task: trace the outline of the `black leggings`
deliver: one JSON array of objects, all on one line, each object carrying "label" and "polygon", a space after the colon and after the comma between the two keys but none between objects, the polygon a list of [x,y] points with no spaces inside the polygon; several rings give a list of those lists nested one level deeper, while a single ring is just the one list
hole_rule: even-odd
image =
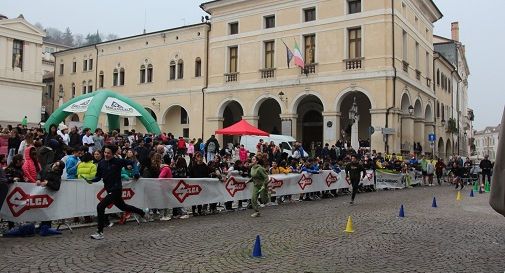
[{"label": "black leggings", "polygon": [[141,215],[142,217],[145,215],[144,211],[136,207],[126,204],[122,198],[122,190],[115,190],[117,191],[110,192],[106,195],[104,199],[100,201],[101,202],[97,205],[98,225],[98,232],[103,232],[104,225],[105,219],[105,210],[109,205],[114,204],[119,210],[135,213]]},{"label": "black leggings", "polygon": [[[487,172],[483,171],[482,174],[482,183],[483,185],[486,181],[490,181],[488,182],[491,183],[491,172]],[[485,179],[487,176],[487,180]]]},{"label": "black leggings", "polygon": [[352,194],[351,199],[353,202],[358,191],[360,181],[359,179],[355,180],[351,179],[352,189]]}]

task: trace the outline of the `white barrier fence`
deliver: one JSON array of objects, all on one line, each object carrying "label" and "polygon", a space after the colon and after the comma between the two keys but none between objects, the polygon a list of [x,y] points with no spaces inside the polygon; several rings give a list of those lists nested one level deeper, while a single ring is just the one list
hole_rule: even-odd
[{"label": "white barrier fence", "polygon": [[[96,205],[106,194],[101,182],[90,185],[82,180],[63,180],[59,191],[54,191],[36,185],[32,183],[14,183],[10,188],[6,199],[0,211],[0,218],[16,222],[56,220],[81,216],[96,215]],[[224,182],[214,179],[193,179],[189,178],[181,179],[142,179],[123,183],[123,199],[129,204],[143,208],[162,208],[188,207],[193,205],[250,199],[252,183],[247,183],[248,177],[231,176]],[[339,189],[350,188],[350,182],[346,178],[344,172],[336,173],[332,171],[322,171],[318,174],[286,174],[271,175],[268,186],[274,191],[273,196],[279,196]],[[384,174],[377,172],[377,187],[401,188],[404,180],[404,175]],[[373,171],[367,171],[365,178],[360,181],[365,186],[374,184],[374,175]],[[112,206],[105,212],[110,214],[119,210]]]}]

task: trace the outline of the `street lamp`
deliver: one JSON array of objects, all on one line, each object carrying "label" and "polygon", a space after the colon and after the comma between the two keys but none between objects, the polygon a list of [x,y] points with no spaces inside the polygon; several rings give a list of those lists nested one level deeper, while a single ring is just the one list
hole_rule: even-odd
[{"label": "street lamp", "polygon": [[285,103],[287,104],[288,100],[287,95],[286,97],[283,91],[280,91],[278,94],[280,100]]},{"label": "street lamp", "polygon": [[156,98],[153,97],[151,100],[152,105],[157,107],[159,112],[160,108],[161,103],[159,102],[157,102]]},{"label": "street lamp", "polygon": [[411,104],[408,108],[408,111],[411,116],[414,114],[414,108]]}]

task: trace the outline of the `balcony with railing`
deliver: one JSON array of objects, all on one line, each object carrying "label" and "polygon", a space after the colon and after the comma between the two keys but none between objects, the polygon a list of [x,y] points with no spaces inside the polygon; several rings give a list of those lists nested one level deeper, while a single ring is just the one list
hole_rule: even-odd
[{"label": "balcony with railing", "polygon": [[362,69],[363,67],[363,62],[364,58],[360,57],[362,58],[358,58],[348,59],[344,60],[344,61],[346,65],[346,70],[353,70]]},{"label": "balcony with railing", "polygon": [[305,67],[303,68],[301,68],[301,75],[305,75],[308,76],[310,74],[314,74],[316,73],[316,69],[317,63],[312,63],[310,64],[305,64]]},{"label": "balcony with railing", "polygon": [[225,82],[237,82],[238,80],[238,78],[239,72],[231,72],[233,73],[228,73],[224,74],[225,78]]},{"label": "balcony with railing", "polygon": [[265,68],[260,70],[262,79],[273,78],[275,77],[275,68]]},{"label": "balcony with railing", "polygon": [[408,73],[409,63],[405,61],[402,61],[403,69],[403,71]]}]

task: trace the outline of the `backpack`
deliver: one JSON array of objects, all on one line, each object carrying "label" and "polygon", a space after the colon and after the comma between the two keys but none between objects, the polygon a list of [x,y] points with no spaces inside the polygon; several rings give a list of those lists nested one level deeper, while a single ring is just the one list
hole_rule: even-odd
[{"label": "backpack", "polygon": [[210,152],[215,152],[216,150],[216,145],[215,143],[211,141],[207,146],[207,151]]}]

